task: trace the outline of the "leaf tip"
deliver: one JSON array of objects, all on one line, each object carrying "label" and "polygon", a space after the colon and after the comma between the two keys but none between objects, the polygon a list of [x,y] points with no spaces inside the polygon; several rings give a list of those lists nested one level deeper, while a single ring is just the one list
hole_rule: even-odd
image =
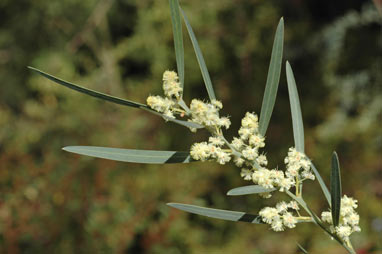
[{"label": "leaf tip", "polygon": [[166,203],[167,206],[174,207],[174,204],[176,203]]}]

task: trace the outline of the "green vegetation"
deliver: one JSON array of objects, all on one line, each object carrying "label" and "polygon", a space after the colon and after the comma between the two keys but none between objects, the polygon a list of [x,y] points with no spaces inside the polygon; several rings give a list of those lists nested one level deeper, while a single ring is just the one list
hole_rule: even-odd
[{"label": "green vegetation", "polygon": [[[255,213],[270,202],[252,196],[231,198],[224,196],[228,190],[245,184],[235,166],[200,163],[165,165],[129,164],[77,156],[63,152],[60,148],[71,145],[85,145],[140,149],[188,151],[192,143],[205,139],[206,133],[200,131],[196,136],[184,133],[184,127],[165,122],[157,116],[88,97],[56,85],[28,70],[25,66],[33,66],[91,89],[144,104],[148,94],[156,94],[161,88],[161,74],[168,68],[176,69],[170,11],[167,1],[55,1],[1,1],[0,6],[0,19],[3,25],[0,29],[0,183],[0,252],[20,253],[207,253],[294,253],[298,251],[296,240],[309,252],[335,252],[341,249],[319,230],[306,226],[278,234],[263,234],[268,225],[241,224],[188,215],[166,207],[166,202],[175,201]],[[380,121],[381,117],[380,68],[381,42],[379,33],[381,19],[371,2],[362,6],[354,2],[321,7],[319,14],[312,3],[282,3],[271,1],[211,1],[207,3],[198,0],[181,4],[195,32],[218,97],[225,104],[224,113],[232,116],[231,137],[237,131],[241,116],[247,111],[260,108],[276,24],[280,16],[284,16],[286,24],[284,52],[293,65],[303,109],[306,152],[322,170],[323,179],[330,179],[330,160],[333,149],[340,153],[343,192],[359,199],[362,232],[354,236],[354,246],[372,252],[381,251],[380,231],[381,177],[380,159],[381,145]],[[281,165],[285,150],[292,144],[290,118],[286,76],[281,75],[278,98],[267,133],[268,156]],[[203,82],[191,43],[185,35],[184,40],[186,93],[192,98],[205,98]],[[325,199],[317,202],[317,184],[312,184],[305,194],[314,211],[327,208]],[[324,12],[328,19],[320,19]]]}]

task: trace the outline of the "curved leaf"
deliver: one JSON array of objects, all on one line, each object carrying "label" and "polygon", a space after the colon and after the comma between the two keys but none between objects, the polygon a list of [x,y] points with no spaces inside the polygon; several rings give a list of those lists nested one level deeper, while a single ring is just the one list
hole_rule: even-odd
[{"label": "curved leaf", "polygon": [[63,150],[74,153],[99,158],[107,159],[117,161],[129,162],[138,163],[155,164],[172,163],[188,163],[193,161],[188,152],[170,151],[139,150],[131,149],[108,148],[106,147],[84,146],[69,146],[63,148]]},{"label": "curved leaf", "polygon": [[300,152],[304,153],[304,131],[301,111],[298,93],[292,69],[288,61],[286,63],[286,72],[287,78],[288,88],[290,103],[292,117],[293,131],[294,138],[296,150]]},{"label": "curved leaf", "polygon": [[245,186],[232,189],[227,192],[227,195],[232,196],[245,195],[254,194],[271,192],[276,190],[276,188],[270,188],[272,189],[261,187],[263,186],[255,185],[248,185],[250,186]]},{"label": "curved leaf", "polygon": [[208,70],[205,61],[198,43],[194,33],[190,24],[183,10],[180,7],[180,9],[182,13],[185,24],[195,52],[196,56],[202,75],[210,100],[216,100],[216,98]]},{"label": "curved leaf", "polygon": [[184,48],[183,44],[182,27],[179,9],[180,9],[179,2],[178,0],[169,0],[170,4],[171,16],[173,32],[174,42],[175,52],[177,65],[177,69],[179,77],[180,82],[182,87],[184,86]]},{"label": "curved leaf", "polygon": [[46,78],[56,83],[85,94],[94,97],[108,101],[118,104],[131,107],[143,109],[153,114],[160,116],[166,120],[166,121],[170,121],[189,128],[205,128],[201,125],[196,123],[184,121],[168,117],[160,113],[153,110],[146,105],[139,103],[127,100],[112,96],[92,90],[63,80],[53,76],[35,68],[27,66],[30,69],[36,72]]},{"label": "curved leaf", "polygon": [[340,167],[338,157],[336,152],[333,152],[332,159],[331,182],[330,180],[331,192],[331,208],[333,224],[334,226],[338,226],[339,222],[340,214],[341,203],[342,191],[341,184]]},{"label": "curved leaf", "polygon": [[168,203],[167,205],[177,209],[182,210],[187,212],[204,216],[219,219],[232,221],[236,221],[247,222],[257,224],[263,224],[261,217],[262,216],[249,214],[248,213],[226,210],[222,210],[218,209],[208,208],[192,205],[177,203]]},{"label": "curved leaf", "polygon": [[276,32],[272,50],[271,59],[269,67],[268,73],[265,90],[263,98],[260,117],[259,124],[259,131],[261,135],[265,136],[270,120],[273,110],[276,98],[280,77],[282,60],[283,50],[284,27],[284,23],[283,18],[281,18],[278,25]]}]

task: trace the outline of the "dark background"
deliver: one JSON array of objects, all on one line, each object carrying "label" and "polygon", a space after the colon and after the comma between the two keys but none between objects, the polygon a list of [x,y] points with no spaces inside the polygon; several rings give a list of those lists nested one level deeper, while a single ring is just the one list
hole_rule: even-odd
[{"label": "dark background", "polygon": [[[229,189],[248,184],[239,177],[240,170],[231,164],[222,166],[215,163],[196,163],[184,165],[145,165],[121,163],[66,153],[60,148],[70,145],[86,145],[159,150],[189,150],[192,143],[204,140],[209,136],[204,130],[194,134],[185,129],[142,111],[101,101],[58,86],[27,69],[28,64],[54,75],[99,91],[143,103],[149,94],[161,94],[161,77],[164,70],[176,68],[168,0],[82,0],[48,1],[0,0],[0,253],[282,253],[298,253],[296,241],[312,253],[344,253],[343,249],[312,224],[299,225],[296,229],[278,233],[269,230],[267,225],[256,225],[215,220],[177,211],[166,206],[166,202],[177,202],[256,213],[265,205],[271,206],[284,197],[280,194],[268,201],[257,197],[229,197],[225,195]],[[300,96],[305,130],[306,152],[313,160],[328,184],[331,153],[336,149],[341,161],[343,193],[358,198],[362,232],[352,235],[353,244],[359,253],[382,253],[382,210],[381,119],[382,97],[381,88],[382,64],[381,16],[372,1],[230,0],[183,0],[181,4],[189,18],[205,57],[217,96],[224,104],[223,115],[230,115],[233,124],[226,136],[236,135],[242,117],[247,111],[259,113],[264,89],[274,34],[279,19],[283,15],[285,23],[284,64],[287,59],[293,67]],[[267,135],[266,150],[271,167],[283,167],[283,160],[293,140],[285,73],[283,68],[276,104]],[[185,100],[189,103],[192,98],[208,98],[190,41],[185,34]],[[317,213],[328,209],[317,181],[305,185],[304,197]]]}]

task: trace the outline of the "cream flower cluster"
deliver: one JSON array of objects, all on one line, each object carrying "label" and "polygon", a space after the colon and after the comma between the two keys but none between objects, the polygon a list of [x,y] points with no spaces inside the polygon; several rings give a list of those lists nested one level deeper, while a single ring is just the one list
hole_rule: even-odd
[{"label": "cream flower cluster", "polygon": [[[268,162],[266,156],[263,154],[259,154],[259,149],[265,147],[265,139],[259,132],[258,116],[256,114],[247,112],[241,123],[241,127],[239,130],[239,138],[234,138],[231,144],[233,148],[241,154],[241,157],[236,156],[234,160],[235,163],[238,167],[247,166],[241,170],[241,176],[246,180],[251,180],[255,183],[265,188],[271,189],[272,188],[279,188],[280,191],[291,188],[295,182],[291,179],[285,176],[283,171],[274,169],[270,170],[266,168]],[[269,198],[271,193],[264,193],[260,195],[265,198]]]},{"label": "cream flower cluster", "polygon": [[341,199],[340,220],[339,225],[335,227],[333,226],[332,215],[330,211],[326,211],[322,212],[321,217],[324,222],[331,224],[331,231],[345,241],[349,241],[349,236],[354,232],[358,232],[362,230],[359,226],[359,215],[354,209],[358,207],[357,200],[354,199],[345,195]]},{"label": "cream flower cluster", "polygon": [[197,99],[193,99],[190,105],[191,117],[191,121],[200,124],[213,131],[220,130],[221,127],[228,129],[231,123],[227,117],[219,117],[219,111],[223,106],[221,102],[216,100],[212,100],[211,103],[206,103],[202,101]]},{"label": "cream flower cluster", "polygon": [[266,207],[262,209],[259,213],[259,214],[264,222],[271,225],[271,228],[275,231],[282,231],[286,228],[285,227],[289,228],[293,228],[295,227],[298,220],[289,210],[293,210],[297,211],[299,209],[298,204],[294,201],[287,203],[283,201],[276,205],[276,207]]},{"label": "cream flower cluster", "polygon": [[215,159],[218,163],[223,165],[231,160],[231,155],[230,153],[223,150],[222,147],[224,144],[224,140],[220,137],[211,137],[210,136],[208,144],[207,142],[196,143],[192,145],[191,149],[190,154],[193,159],[198,160],[205,161],[209,159]]},{"label": "cream flower cluster", "polygon": [[298,152],[294,147],[290,147],[288,152],[288,156],[286,157],[284,161],[286,165],[287,170],[286,171],[286,176],[293,179],[298,179],[302,181],[306,179],[314,180],[316,178],[315,177],[311,170],[311,163],[304,153]]},{"label": "cream flower cluster", "polygon": [[[236,137],[232,140],[231,145],[235,150],[241,154],[241,156],[236,156],[235,163],[238,167],[242,167],[244,164],[248,166],[254,166],[253,164],[261,166],[266,166],[268,162],[266,156],[259,154],[259,149],[264,147],[265,145],[264,141],[265,139],[259,132],[258,126],[259,128],[258,118],[256,114],[247,112],[245,116],[241,122],[241,126],[238,132],[239,134],[239,138]],[[249,180],[253,179],[250,176],[251,169],[243,169],[242,174],[245,180]]]},{"label": "cream flower cluster", "polygon": [[163,75],[163,87],[164,93],[166,97],[156,96],[149,96],[147,99],[147,105],[156,111],[162,113],[166,116],[171,118],[175,118],[174,113],[178,107],[177,103],[181,96],[183,90],[180,85],[178,76],[176,72],[166,70]]}]

